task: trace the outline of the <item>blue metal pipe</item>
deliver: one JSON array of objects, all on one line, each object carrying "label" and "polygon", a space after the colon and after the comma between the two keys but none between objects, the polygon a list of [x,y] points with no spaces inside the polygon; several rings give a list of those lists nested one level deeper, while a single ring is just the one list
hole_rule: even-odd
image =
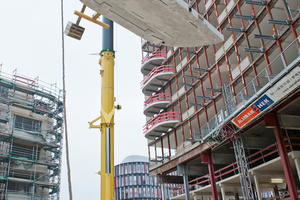
[{"label": "blue metal pipe", "polygon": [[107,29],[103,27],[102,30],[102,50],[104,50],[108,49],[112,50],[114,49],[113,38],[113,21],[112,21],[109,19],[103,16],[102,15],[103,23],[104,23],[108,24],[110,27],[111,28]]}]

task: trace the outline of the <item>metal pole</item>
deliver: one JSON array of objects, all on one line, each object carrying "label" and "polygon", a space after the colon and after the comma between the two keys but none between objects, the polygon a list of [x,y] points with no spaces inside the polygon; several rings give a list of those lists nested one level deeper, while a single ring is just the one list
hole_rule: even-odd
[{"label": "metal pole", "polygon": [[107,24],[109,25],[109,29],[103,27],[102,30],[102,48],[103,50],[108,49],[113,50],[113,21],[112,21],[107,18],[103,16],[102,15],[103,19],[103,23]]},{"label": "metal pole", "polygon": [[102,68],[100,72],[101,76],[101,136],[101,196],[101,200],[109,200],[114,199],[114,111],[115,107],[114,102],[114,63],[115,53],[113,49],[113,22],[103,16],[103,22],[109,25],[109,29],[103,28],[102,33],[102,50],[100,53],[100,64]]}]

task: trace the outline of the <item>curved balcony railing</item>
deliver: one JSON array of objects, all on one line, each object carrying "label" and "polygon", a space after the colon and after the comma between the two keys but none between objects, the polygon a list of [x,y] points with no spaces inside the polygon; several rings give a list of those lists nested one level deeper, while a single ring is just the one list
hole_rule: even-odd
[{"label": "curved balcony railing", "polygon": [[174,70],[172,65],[161,65],[163,66],[156,67],[146,76],[144,78],[141,82],[140,85],[142,90],[144,94],[149,95],[150,95],[163,85],[165,81],[166,81],[174,74]]},{"label": "curved balcony railing", "polygon": [[178,112],[166,112],[164,113],[160,113],[155,116],[146,123],[143,128],[143,133],[144,133],[146,138],[153,138],[158,137],[165,132],[166,132],[171,128],[175,126],[179,121],[179,117]]},{"label": "curved balcony railing", "polygon": [[165,59],[166,57],[166,53],[162,51],[156,51],[149,53],[142,59],[141,72],[145,75],[146,75],[156,66],[160,66]]},{"label": "curved balcony railing", "polygon": [[142,62],[143,65],[146,61],[147,61],[154,58],[161,58],[165,59],[166,55],[166,52],[162,51],[156,51],[149,53],[143,58],[141,62]]},{"label": "curved balcony railing", "polygon": [[164,108],[165,106],[169,104],[170,100],[169,93],[159,93],[154,95],[153,95],[148,98],[144,101],[144,114],[147,116],[153,116],[154,114],[158,114],[160,110]]}]

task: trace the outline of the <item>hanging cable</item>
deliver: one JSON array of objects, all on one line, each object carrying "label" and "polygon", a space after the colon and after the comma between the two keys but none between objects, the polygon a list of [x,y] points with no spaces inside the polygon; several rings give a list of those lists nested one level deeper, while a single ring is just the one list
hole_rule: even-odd
[{"label": "hanging cable", "polygon": [[72,192],[71,175],[70,165],[69,152],[68,135],[67,128],[67,124],[66,105],[66,98],[65,79],[65,56],[64,37],[64,22],[63,4],[63,0],[61,0],[61,28],[62,46],[62,58],[63,84],[63,104],[64,108],[63,110],[64,120],[65,134],[66,152],[66,160],[68,179],[69,197],[70,200],[74,199],[73,198]]},{"label": "hanging cable", "polygon": [[[119,70],[118,72],[118,57],[120,56],[116,56],[116,61],[115,65],[116,71],[115,69],[116,73],[116,96],[117,102],[116,100],[116,105],[120,105],[119,98],[119,86],[118,82],[119,84],[118,74]],[[118,32],[118,26],[116,23],[115,28],[115,35],[114,33],[115,37],[115,50],[116,54],[118,50],[118,43],[117,39],[119,38],[117,38]]]}]

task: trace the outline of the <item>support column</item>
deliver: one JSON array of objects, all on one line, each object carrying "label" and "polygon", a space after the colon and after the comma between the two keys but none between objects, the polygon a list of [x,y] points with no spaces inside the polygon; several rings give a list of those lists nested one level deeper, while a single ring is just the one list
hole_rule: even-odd
[{"label": "support column", "polygon": [[299,182],[300,180],[300,152],[298,151],[293,151],[292,153],[292,157],[294,160],[295,166],[297,171]]},{"label": "support column", "polygon": [[[274,189],[275,198],[276,197],[280,196],[279,195],[279,193],[277,185],[275,185],[273,189]],[[279,198],[276,198],[276,200],[279,200]]]},{"label": "support column", "polygon": [[239,194],[237,192],[235,195],[235,200],[239,200]]},{"label": "support column", "polygon": [[262,200],[261,192],[259,182],[257,175],[252,176],[254,177],[254,179],[256,190],[258,200]]},{"label": "support column", "polygon": [[218,200],[218,195],[217,191],[216,182],[214,174],[214,170],[212,158],[211,151],[202,153],[201,154],[202,163],[207,163],[208,165],[209,174],[211,185],[212,194],[213,200]]},{"label": "support column", "polygon": [[220,185],[221,189],[222,200],[226,200],[225,190],[224,185],[220,184],[222,185]]},{"label": "support column", "polygon": [[185,165],[178,165],[177,167],[178,173],[183,175],[184,186],[185,192],[185,196],[186,200],[190,200],[189,188],[188,177],[187,170],[187,166]]},{"label": "support column", "polygon": [[194,192],[193,194],[193,199],[196,200],[197,200],[197,196]]},{"label": "support column", "polygon": [[161,188],[162,200],[167,200],[166,186],[166,184],[165,183],[161,183]]},{"label": "support column", "polygon": [[286,148],[284,142],[284,140],[277,115],[278,114],[266,114],[264,117],[266,128],[273,128],[276,140],[283,167],[286,179],[287,184],[291,199],[295,200],[299,200],[299,199],[295,182],[293,175]]}]

